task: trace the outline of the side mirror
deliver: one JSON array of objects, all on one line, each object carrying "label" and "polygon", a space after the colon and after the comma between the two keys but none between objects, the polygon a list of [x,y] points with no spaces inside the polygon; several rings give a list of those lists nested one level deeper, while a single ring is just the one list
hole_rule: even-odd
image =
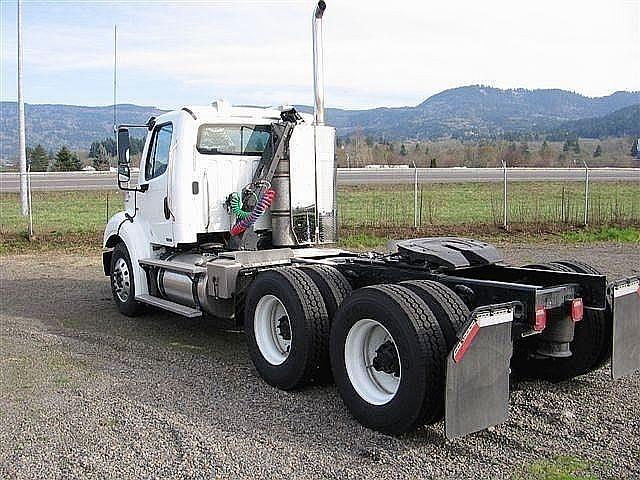
[{"label": "side mirror", "polygon": [[129,164],[129,157],[130,143],[129,132],[127,128],[119,128],[117,134],[117,140],[118,162],[120,164]]},{"label": "side mirror", "polygon": [[117,134],[118,169],[118,181],[124,183],[128,182],[130,179],[130,141],[128,128],[119,128]]},{"label": "side mirror", "polygon": [[129,182],[131,174],[130,173],[130,168],[128,164],[120,163],[118,165],[118,182],[121,183],[125,183]]}]

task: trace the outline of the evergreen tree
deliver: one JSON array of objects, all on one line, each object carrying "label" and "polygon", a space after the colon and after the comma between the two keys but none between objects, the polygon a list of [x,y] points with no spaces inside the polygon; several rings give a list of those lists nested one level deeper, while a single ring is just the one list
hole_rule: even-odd
[{"label": "evergreen tree", "polygon": [[421,146],[419,142],[417,143],[416,144],[414,150],[415,153],[420,153],[421,151]]},{"label": "evergreen tree", "polygon": [[570,144],[568,139],[564,141],[563,148],[563,152],[568,152],[570,148]]},{"label": "evergreen tree", "polygon": [[573,145],[573,149],[574,153],[579,154],[581,150],[580,149],[579,142],[577,138],[576,138],[574,143]]},{"label": "evergreen tree", "polygon": [[105,146],[101,144],[98,149],[97,156],[93,160],[93,167],[97,170],[109,170],[109,157]]},{"label": "evergreen tree", "polygon": [[430,168],[437,168],[437,162],[436,158],[432,158],[430,162]]},{"label": "evergreen tree", "polygon": [[602,148],[600,144],[599,143],[593,153],[593,157],[600,157],[602,154]]},{"label": "evergreen tree", "polygon": [[637,139],[633,141],[631,150],[631,154],[634,158],[638,158],[639,151],[638,146],[639,148],[640,139]]},{"label": "evergreen tree", "polygon": [[49,163],[49,156],[46,151],[41,144],[37,144],[35,148],[27,150],[27,156],[31,171],[38,172],[48,171],[47,170]]},{"label": "evergreen tree", "polygon": [[539,151],[540,155],[544,158],[548,155],[549,151],[549,146],[547,140],[545,139],[542,144]]},{"label": "evergreen tree", "polygon": [[102,144],[102,142],[97,141],[93,141],[90,146],[89,153],[89,157],[94,158],[98,158],[98,153],[99,149]]},{"label": "evergreen tree", "polygon": [[528,144],[526,141],[522,141],[520,145],[520,152],[523,158],[528,160],[530,157],[530,153]]},{"label": "evergreen tree", "polygon": [[407,154],[407,150],[404,144],[401,144],[400,153],[401,156],[406,156]]},{"label": "evergreen tree", "polygon": [[55,158],[55,171],[77,171],[81,169],[81,164],[79,159],[77,155],[69,150],[66,146],[62,146],[58,151]]},{"label": "evergreen tree", "polygon": [[111,137],[107,137],[101,142],[104,146],[106,149],[109,156],[113,157],[117,156],[117,148],[116,141]]}]

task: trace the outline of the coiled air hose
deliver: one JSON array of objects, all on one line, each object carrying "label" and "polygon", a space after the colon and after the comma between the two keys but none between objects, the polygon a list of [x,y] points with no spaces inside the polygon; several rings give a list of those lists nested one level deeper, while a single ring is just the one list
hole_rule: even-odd
[{"label": "coiled air hose", "polygon": [[238,220],[243,220],[249,216],[251,212],[248,212],[242,209],[242,205],[243,203],[241,194],[238,192],[233,192],[230,197],[229,205],[231,212],[235,215]]},{"label": "coiled air hose", "polygon": [[[272,204],[276,195],[276,191],[270,188],[268,188],[262,195],[253,210],[244,218],[238,221],[231,229],[231,235],[236,236],[242,234],[245,230],[255,223],[258,219]],[[233,197],[231,201],[233,202]]]}]

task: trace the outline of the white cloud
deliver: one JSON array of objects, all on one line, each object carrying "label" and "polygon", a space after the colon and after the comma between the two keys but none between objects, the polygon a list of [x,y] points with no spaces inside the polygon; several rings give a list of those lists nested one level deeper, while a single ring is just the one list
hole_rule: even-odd
[{"label": "white cloud", "polygon": [[[594,96],[607,94],[619,89],[640,89],[640,2],[636,0],[549,0],[527,1],[486,0],[482,2],[454,0],[443,2],[425,1],[329,0],[325,21],[326,62],[328,103],[333,106],[359,107],[414,104],[443,89],[471,83],[483,83],[502,87],[563,88]],[[40,93],[52,97],[35,101],[57,101],[55,78],[73,72],[109,76],[112,65],[112,24],[119,23],[119,72],[129,101],[169,105],[192,98],[201,101],[204,91],[232,94],[236,103],[311,102],[310,26],[313,1],[241,1],[137,2],[132,5],[116,2],[108,9],[104,2],[91,4],[72,2],[58,6],[45,2],[31,9],[25,29],[25,70],[35,78],[46,76],[51,86]],[[3,27],[9,33],[2,46],[3,71],[15,62],[14,38],[5,24],[7,6],[3,6]],[[87,85],[77,92],[77,103],[93,103],[102,98]],[[5,71],[6,83],[14,81]],[[134,85],[142,77],[145,84]]]}]

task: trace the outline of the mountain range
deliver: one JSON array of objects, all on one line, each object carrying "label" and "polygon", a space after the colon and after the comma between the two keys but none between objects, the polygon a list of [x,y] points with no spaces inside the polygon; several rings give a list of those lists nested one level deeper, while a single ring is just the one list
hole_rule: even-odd
[{"label": "mountain range", "polygon": [[[640,92],[619,91],[607,96],[594,98],[559,89],[530,90],[522,89],[501,89],[477,85],[472,85],[446,90],[430,97],[417,106],[390,108],[383,107],[365,110],[328,109],[326,114],[328,122],[337,128],[338,135],[347,136],[358,133],[388,140],[418,139],[422,140],[446,137],[465,138],[492,137],[508,134],[539,133],[558,138],[571,132],[583,137],[596,137],[629,135],[640,136]],[[55,149],[64,144],[75,150],[87,150],[91,142],[112,135],[113,106],[95,107],[43,104],[26,104],[25,109],[27,128],[27,144],[31,146],[41,143],[46,149]],[[0,102],[0,158],[8,159],[17,153],[17,110],[15,102]],[[151,116],[164,112],[154,107],[124,104],[117,106],[119,123],[143,123]],[[301,112],[312,112],[312,107],[296,106]]]}]

